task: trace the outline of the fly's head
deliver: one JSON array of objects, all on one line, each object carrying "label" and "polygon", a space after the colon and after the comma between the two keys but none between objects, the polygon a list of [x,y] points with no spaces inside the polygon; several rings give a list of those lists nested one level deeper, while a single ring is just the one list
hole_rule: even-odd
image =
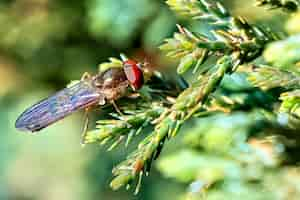
[{"label": "fly's head", "polygon": [[133,60],[128,59],[123,62],[124,71],[126,76],[126,77],[129,82],[129,83],[133,90],[135,90],[135,91],[139,89],[143,86],[144,82],[144,77],[142,68],[142,64],[138,63],[137,62]]},{"label": "fly's head", "polygon": [[144,67],[145,64],[140,63],[128,58],[124,56],[123,58],[122,56],[122,62],[110,63],[111,64],[116,64],[114,65],[110,65],[110,67],[106,68],[101,68],[100,73],[101,71],[101,73],[94,77],[94,85],[101,90],[106,89],[111,89],[118,88],[120,84],[121,85],[125,85],[126,84],[131,87],[134,91],[138,90],[143,86],[145,79],[146,70]]}]

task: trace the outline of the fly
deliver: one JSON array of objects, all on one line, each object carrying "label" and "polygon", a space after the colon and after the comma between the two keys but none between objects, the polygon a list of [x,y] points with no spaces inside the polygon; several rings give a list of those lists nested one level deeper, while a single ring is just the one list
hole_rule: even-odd
[{"label": "fly", "polygon": [[92,76],[88,75],[84,76],[80,81],[62,90],[30,107],[22,113],[16,121],[15,126],[18,129],[24,131],[36,132],[48,126],[78,110],[85,109],[98,105],[103,105],[107,103],[111,103],[114,104],[114,101],[122,97],[126,94],[128,87],[132,87],[133,90],[137,90],[141,88],[143,84],[143,72],[140,66],[140,64],[132,60],[127,59],[123,61],[123,67],[118,67],[110,68],[99,74]]}]

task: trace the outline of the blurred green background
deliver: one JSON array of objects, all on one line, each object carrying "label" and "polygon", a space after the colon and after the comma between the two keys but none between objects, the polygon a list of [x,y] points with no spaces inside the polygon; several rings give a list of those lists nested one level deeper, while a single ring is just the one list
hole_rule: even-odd
[{"label": "blurred green background", "polygon": [[[137,199],[148,200],[152,199],[169,200],[177,199],[187,188],[186,184],[177,183],[172,179],[164,178],[154,167],[150,177],[144,178],[141,192],[136,196],[124,190],[113,192],[109,187],[112,167],[124,158],[127,154],[122,149],[107,153],[102,146],[93,145],[82,148],[79,143],[83,119],[82,113],[77,113],[61,121],[33,136],[19,132],[14,127],[14,122],[19,114],[26,108],[42,98],[62,88],[72,80],[77,79],[85,72],[97,73],[97,64],[106,61],[109,56],[118,56],[120,52],[142,60],[148,60],[156,64],[160,67],[175,67],[159,53],[157,46],[162,43],[163,39],[171,36],[176,29],[175,23],[181,23],[198,30],[206,28],[200,24],[190,23],[181,18],[176,17],[165,4],[163,0],[84,0],[80,1],[60,0],[0,0],[0,126],[1,130],[0,139],[0,199],[33,200],[47,200],[62,199],[66,200],[95,199],[115,200],[120,199]],[[224,1],[225,5],[237,15],[242,15],[247,18],[253,23],[258,22],[267,24],[276,30],[282,30],[282,24],[278,24],[278,20],[287,17],[276,12],[266,12],[261,8],[254,8],[252,0]],[[167,155],[184,145],[178,137],[174,142],[169,143],[163,153]],[[240,122],[241,117],[231,117],[229,123]]]}]

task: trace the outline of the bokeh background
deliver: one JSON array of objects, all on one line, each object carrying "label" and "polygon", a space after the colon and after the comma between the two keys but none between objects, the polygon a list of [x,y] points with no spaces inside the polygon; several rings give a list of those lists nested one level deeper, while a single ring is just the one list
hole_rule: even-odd
[{"label": "bokeh background", "polygon": [[[109,187],[112,167],[124,158],[127,154],[122,149],[107,153],[104,148],[96,145],[89,145],[83,148],[79,145],[83,119],[82,113],[77,113],[63,120],[44,130],[40,134],[32,136],[15,130],[14,123],[18,115],[26,108],[42,98],[62,88],[72,80],[79,79],[84,72],[96,73],[99,63],[106,61],[108,57],[117,56],[122,52],[132,57],[152,62],[161,68],[176,67],[161,55],[157,48],[166,37],[170,37],[176,29],[176,23],[184,24],[195,30],[206,29],[200,23],[191,23],[173,14],[163,0],[84,0],[80,1],[60,0],[0,0],[0,142],[0,199],[31,200],[47,200],[62,199],[66,200],[95,199],[115,200],[119,199],[166,200],[176,199],[179,194],[186,190],[187,185],[162,176],[154,166],[150,177],[144,178],[141,192],[136,196],[124,190],[113,192]],[[252,1],[246,0],[224,1],[227,8],[231,9],[235,15],[243,15],[253,23],[265,23],[277,30],[282,31],[282,24],[277,22],[287,17],[277,12],[266,12],[261,8],[255,8]],[[179,138],[169,143],[163,153],[167,154],[184,145]],[[233,117],[228,119],[228,123],[239,122],[242,117]],[[97,110],[93,113],[97,117]]]}]

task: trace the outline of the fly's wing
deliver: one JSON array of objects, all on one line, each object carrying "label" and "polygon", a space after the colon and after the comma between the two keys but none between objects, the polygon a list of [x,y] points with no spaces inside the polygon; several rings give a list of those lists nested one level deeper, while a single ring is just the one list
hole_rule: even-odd
[{"label": "fly's wing", "polygon": [[73,85],[60,91],[53,95],[43,100],[29,108],[23,113],[20,116],[17,120],[15,125],[17,129],[25,131],[29,131],[33,132],[38,131],[59,120],[65,117],[75,111],[89,106],[97,104],[101,98],[103,98],[101,94],[97,93],[95,88],[87,81],[81,81]]}]

